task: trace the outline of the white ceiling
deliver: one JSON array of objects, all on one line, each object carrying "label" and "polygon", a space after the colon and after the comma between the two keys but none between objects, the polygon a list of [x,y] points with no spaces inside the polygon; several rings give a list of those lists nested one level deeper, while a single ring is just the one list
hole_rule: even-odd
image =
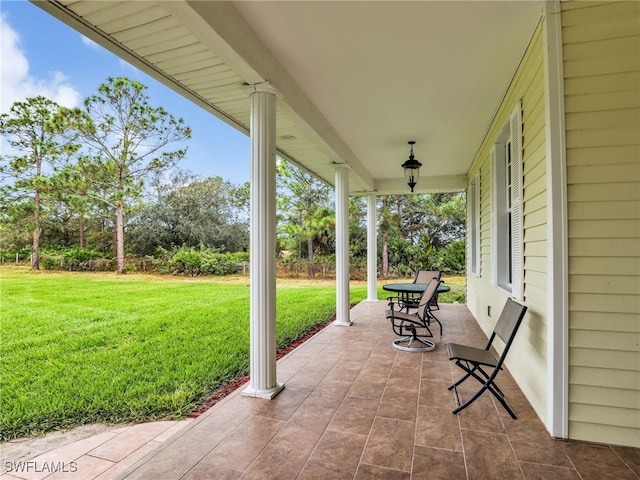
[{"label": "white ceiling", "polygon": [[416,140],[415,155],[423,164],[422,177],[415,191],[446,191],[466,188],[465,176],[542,14],[543,1],[407,1],[343,1],[135,2],[74,0],[35,3],[243,131],[248,129],[249,102],[246,85],[268,80],[278,92],[278,151],[331,184],[335,162],[351,164],[350,185],[351,192],[399,193],[408,191],[400,165],[408,156],[408,140]]}]

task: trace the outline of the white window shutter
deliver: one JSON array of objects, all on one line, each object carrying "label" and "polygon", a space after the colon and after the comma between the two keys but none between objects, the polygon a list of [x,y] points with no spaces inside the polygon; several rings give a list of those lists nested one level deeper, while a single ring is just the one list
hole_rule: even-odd
[{"label": "white window shutter", "polygon": [[481,265],[480,258],[481,251],[480,246],[481,237],[480,232],[480,170],[474,176],[468,190],[468,206],[470,225],[468,238],[470,239],[469,245],[470,263],[471,273],[477,276],[481,276],[480,265]]},{"label": "white window shutter", "polygon": [[523,291],[523,230],[522,226],[523,220],[523,156],[522,133],[522,105],[519,101],[510,118],[510,127],[512,166],[511,176],[512,186],[512,296],[517,299],[522,299]]},{"label": "white window shutter", "polygon": [[497,216],[498,188],[496,174],[497,169],[496,160],[496,146],[494,145],[490,153],[490,166],[491,170],[490,174],[491,184],[490,188],[491,193],[490,216],[490,282],[492,286],[497,286],[498,254],[497,244],[498,240]]},{"label": "white window shutter", "polygon": [[475,222],[476,238],[475,247],[476,273],[479,277],[482,274],[481,269],[481,172],[480,170],[476,173],[475,180],[475,196],[474,200],[475,204]]}]

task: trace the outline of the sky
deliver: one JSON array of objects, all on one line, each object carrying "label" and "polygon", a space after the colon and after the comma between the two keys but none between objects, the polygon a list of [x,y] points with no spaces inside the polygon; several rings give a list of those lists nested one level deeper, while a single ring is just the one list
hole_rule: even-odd
[{"label": "sky", "polygon": [[14,102],[41,95],[68,107],[80,106],[87,96],[97,93],[98,87],[110,77],[124,76],[142,83],[149,88],[145,91],[151,106],[164,108],[176,118],[183,118],[192,131],[192,138],[186,143],[188,150],[186,157],[179,165],[180,169],[188,170],[204,177],[218,176],[235,184],[241,184],[249,180],[250,170],[250,145],[248,136],[236,130],[85,37],[26,0],[0,0],[0,113],[6,113]]}]

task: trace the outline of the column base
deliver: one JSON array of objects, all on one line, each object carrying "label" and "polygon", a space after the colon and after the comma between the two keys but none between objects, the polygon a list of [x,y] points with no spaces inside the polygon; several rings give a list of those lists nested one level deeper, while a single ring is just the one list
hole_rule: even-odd
[{"label": "column base", "polygon": [[352,324],[352,322],[350,321],[336,321],[335,320],[334,325],[341,326],[351,326]]},{"label": "column base", "polygon": [[285,388],[285,384],[277,384],[276,386],[270,389],[262,390],[257,390],[250,386],[249,386],[242,391],[240,395],[244,396],[265,399],[271,400],[281,392]]}]

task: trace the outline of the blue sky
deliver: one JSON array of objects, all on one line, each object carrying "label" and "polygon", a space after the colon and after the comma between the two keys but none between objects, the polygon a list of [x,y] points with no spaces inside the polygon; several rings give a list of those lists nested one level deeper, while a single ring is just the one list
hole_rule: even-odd
[{"label": "blue sky", "polygon": [[148,87],[146,93],[152,106],[162,106],[176,117],[182,117],[193,132],[186,159],[180,164],[180,168],[192,171],[204,177],[219,176],[236,184],[244,183],[249,180],[250,156],[250,144],[247,136],[224,123],[153,79],[89,40],[26,0],[0,0],[0,42],[1,46],[0,67],[0,112],[6,113],[13,102],[41,94],[66,106],[79,106],[86,97],[97,92],[97,88],[109,77],[125,76],[141,82]]}]

